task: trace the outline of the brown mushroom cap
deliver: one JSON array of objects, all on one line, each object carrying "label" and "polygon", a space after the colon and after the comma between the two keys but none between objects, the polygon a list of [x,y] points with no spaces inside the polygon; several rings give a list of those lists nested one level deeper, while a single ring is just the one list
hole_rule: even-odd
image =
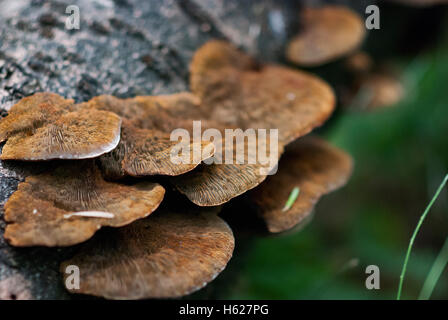
[{"label": "brown mushroom cap", "polygon": [[73,159],[93,158],[110,151],[116,147],[119,141],[121,120],[118,116],[110,112],[86,109],[73,104],[73,100],[64,99],[58,95],[51,93],[37,93],[21,100],[9,110],[9,115],[0,121],[0,141],[8,140],[2,151],[1,160],[9,160],[13,159],[22,160]]},{"label": "brown mushroom cap", "polygon": [[354,73],[365,73],[371,70],[372,67],[374,63],[370,55],[365,52],[361,51],[358,51],[345,59],[345,67],[350,71]]},{"label": "brown mushroom cap", "polygon": [[5,205],[5,220],[7,224],[4,236],[13,246],[67,246],[76,244],[87,240],[99,229],[103,226],[118,227],[126,225],[136,220],[147,216],[155,210],[163,199],[165,191],[163,187],[155,183],[143,182],[133,185],[124,185],[104,181],[98,169],[91,160],[65,163],[51,172],[27,177],[25,181],[19,184],[18,190],[14,192]]},{"label": "brown mushroom cap", "polygon": [[197,208],[193,210],[184,208],[181,212],[162,209],[148,219],[140,220],[124,228],[111,230],[112,234],[107,234],[100,238],[92,239],[80,253],[73,258],[62,263],[61,268],[62,272],[69,265],[75,265],[79,267],[82,278],[79,289],[71,292],[99,296],[111,299],[134,299],[180,297],[198,290],[214,279],[225,267],[232,255],[234,247],[234,240],[232,232],[228,225],[215,214]]},{"label": "brown mushroom cap", "polygon": [[342,6],[328,5],[318,8],[305,8],[302,15],[303,27],[302,32],[292,39],[287,48],[286,53],[288,60],[299,65],[309,66],[313,66],[322,64],[338,58],[356,49],[363,41],[365,34],[365,27],[362,18],[355,12]]},{"label": "brown mushroom cap", "polygon": [[127,99],[121,99],[113,96],[103,95],[94,98],[83,104],[84,107],[100,110],[109,111],[114,113],[127,120],[133,126],[137,128],[155,130],[170,134],[174,129],[183,128],[189,131],[192,129],[193,120],[206,120],[206,114],[203,114],[199,106],[200,100],[193,94],[186,92],[176,93],[178,94],[155,96],[139,96]]},{"label": "brown mushroom cap", "polygon": [[[248,129],[279,129],[278,160],[284,145],[309,132],[315,127],[321,125],[330,115],[334,108],[335,98],[332,90],[323,80],[304,72],[291,70],[277,66],[259,66],[248,56],[240,52],[228,43],[220,41],[210,41],[196,52],[191,65],[191,89],[201,100],[200,107],[202,114],[207,114],[207,120],[220,123],[220,127]],[[176,187],[197,205],[204,206],[219,205],[257,186],[266,178],[266,174],[259,174],[261,163],[249,164],[237,164],[234,160],[233,164],[214,164],[202,166],[196,170],[171,180]]]},{"label": "brown mushroom cap", "polygon": [[335,107],[335,97],[333,91],[327,83],[315,76],[305,72],[272,65],[258,66],[250,57],[239,51],[229,43],[221,41],[210,41],[203,46],[195,53],[190,68],[191,72],[190,79],[191,90],[201,99],[200,107],[203,114],[207,114],[209,119],[224,125],[244,129],[279,129],[279,142],[286,144],[301,136],[305,135],[328,119]]},{"label": "brown mushroom cap", "polygon": [[[250,192],[250,197],[258,206],[260,215],[264,220],[270,232],[281,232],[291,229],[308,217],[317,201],[321,196],[334,190],[344,185],[352,173],[352,160],[346,153],[315,137],[305,137],[292,144],[281,158],[277,174],[270,176],[262,185]],[[295,187],[299,188],[299,196],[289,210],[282,211],[288,199],[291,191]]]},{"label": "brown mushroom cap", "polygon": [[[170,141],[170,134],[174,129],[183,128],[191,132],[194,120],[203,118],[197,106],[199,100],[188,92],[164,96],[148,96],[129,99],[121,99],[111,96],[98,96],[85,104],[88,108],[111,111],[117,114],[123,118],[121,137],[120,142],[115,150],[100,157],[102,169],[108,179],[117,179],[127,175],[137,176],[154,175],[179,175],[192,170],[202,161],[213,155],[215,146],[209,141],[192,142],[187,146],[190,150],[190,159],[184,163],[176,164],[171,161],[171,152],[173,147],[177,145],[179,141]],[[194,156],[194,152],[199,152],[198,157]]]},{"label": "brown mushroom cap", "polygon": [[400,80],[393,76],[389,74],[383,73],[372,73],[362,78],[358,84],[359,90],[364,90],[366,93],[368,102],[366,107],[370,110],[376,109],[393,105],[399,102],[403,98],[405,93],[403,85]]}]

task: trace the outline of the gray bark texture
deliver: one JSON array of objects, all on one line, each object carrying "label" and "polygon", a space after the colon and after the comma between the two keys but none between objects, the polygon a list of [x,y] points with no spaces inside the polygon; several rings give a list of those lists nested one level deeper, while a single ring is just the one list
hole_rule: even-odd
[{"label": "gray bark texture", "polygon": [[[0,0],[0,115],[5,116],[12,105],[24,97],[40,91],[50,91],[79,102],[87,100],[99,94],[110,94],[122,97],[164,94],[188,90],[188,64],[195,50],[208,40],[215,38],[226,39],[263,61],[283,62],[282,52],[288,38],[298,30],[300,7],[304,1],[284,0],[145,0]],[[60,260],[69,257],[75,248],[15,248],[8,245],[3,238],[5,223],[3,219],[3,205],[29,172],[35,172],[39,164],[25,164],[0,162],[0,299],[30,298],[35,299],[68,299],[73,297],[65,291],[59,271]],[[80,30],[66,30],[65,23],[70,14],[65,11],[68,5],[77,5],[80,10]],[[362,8],[362,1],[337,1],[353,7]]]}]

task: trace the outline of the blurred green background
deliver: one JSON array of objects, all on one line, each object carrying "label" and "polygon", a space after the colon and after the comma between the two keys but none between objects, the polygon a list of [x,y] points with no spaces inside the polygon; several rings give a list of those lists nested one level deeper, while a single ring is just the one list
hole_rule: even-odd
[{"label": "blurred green background", "polygon": [[[322,198],[315,210],[314,218],[302,231],[290,234],[257,238],[250,243],[250,249],[235,258],[238,271],[234,281],[220,298],[245,299],[395,299],[400,274],[408,242],[420,216],[448,171],[448,30],[446,8],[408,9],[398,6],[391,6],[381,10],[381,30],[371,31],[363,49],[374,57],[392,63],[399,69],[406,92],[405,98],[397,105],[372,112],[346,111],[341,106],[330,123],[319,131],[322,136],[351,154],[355,161],[354,174],[346,187]],[[417,238],[411,257],[403,289],[402,299],[416,299],[427,275],[448,234],[448,192],[445,188],[429,214]],[[380,290],[367,290],[365,286],[366,267],[372,264],[380,268],[381,286]],[[448,270],[444,270],[431,299],[448,299]],[[339,68],[337,64],[310,71],[317,73],[335,86]]]}]

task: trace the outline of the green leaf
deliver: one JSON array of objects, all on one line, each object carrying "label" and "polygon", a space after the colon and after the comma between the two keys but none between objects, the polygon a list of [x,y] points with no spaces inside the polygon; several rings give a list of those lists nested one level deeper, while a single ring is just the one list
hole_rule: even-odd
[{"label": "green leaf", "polygon": [[295,187],[291,192],[287,201],[283,209],[281,210],[284,212],[288,211],[293,205],[297,199],[300,192],[300,188],[299,187]]}]

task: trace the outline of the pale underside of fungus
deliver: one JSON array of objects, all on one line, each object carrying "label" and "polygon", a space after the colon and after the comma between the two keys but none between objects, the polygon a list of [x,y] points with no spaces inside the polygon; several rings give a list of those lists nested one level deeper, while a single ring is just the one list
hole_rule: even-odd
[{"label": "pale underside of fungus", "polygon": [[188,148],[187,156],[177,163],[172,161],[172,151],[180,141],[170,139],[170,134],[177,129],[184,129],[191,133],[194,120],[204,118],[200,114],[197,105],[198,99],[187,92],[165,96],[155,96],[137,97],[129,99],[121,99],[111,96],[99,96],[84,104],[88,108],[96,110],[106,110],[116,113],[123,118],[121,137],[119,144],[113,151],[100,157],[101,166],[107,178],[116,179],[129,175],[134,176],[161,175],[176,176],[192,170],[204,160],[211,157],[215,151],[213,142],[203,140],[193,141],[193,135],[182,149]]},{"label": "pale underside of fungus", "polygon": [[[283,149],[280,149],[275,157],[274,163],[261,163],[254,160],[253,163],[237,163],[236,153],[233,153],[232,159],[232,163],[213,164],[209,165],[205,164],[200,166],[195,170],[180,176],[171,178],[170,182],[175,185],[179,192],[187,196],[190,201],[200,206],[215,206],[225,203],[262,183],[271,171],[276,169],[278,158]],[[223,146],[223,151],[214,155],[225,154],[225,149]],[[246,149],[244,155],[246,158],[250,157]],[[272,152],[267,145],[267,152]],[[235,142],[234,147],[239,147]]]},{"label": "pale underside of fungus", "polygon": [[365,34],[365,27],[362,18],[355,12],[343,6],[328,5],[323,7],[315,8],[310,7],[304,9],[301,16],[302,28],[301,32],[291,40],[287,47],[286,56],[290,61],[299,65],[308,66],[314,66],[326,63],[341,57],[355,50],[363,41]]},{"label": "pale underside of fungus", "polygon": [[[173,176],[180,175],[192,170],[200,164],[200,162],[211,157],[214,153],[215,148],[213,142],[203,141],[190,141],[184,145],[179,145],[178,141],[174,141],[170,139],[170,135],[156,130],[135,128],[128,121],[124,120],[123,121],[120,143],[114,150],[100,157],[100,162],[106,177],[110,179],[117,179],[127,175],[134,176],[163,175]],[[178,162],[172,161],[172,151],[181,147],[185,154]]]},{"label": "pale underside of fungus", "polygon": [[79,267],[82,277],[79,288],[72,292],[104,297],[110,299],[133,299],[179,297],[193,292],[203,287],[217,276],[226,266],[232,255],[234,247],[234,239],[232,231],[225,222],[209,209],[193,208],[185,209],[180,212],[167,209],[162,209],[149,218],[138,221],[129,226],[111,231],[101,237],[95,239],[85,245],[77,256],[61,264],[61,270],[65,270],[67,265],[75,265]]},{"label": "pale underside of fungus", "polygon": [[[346,183],[352,172],[352,160],[349,155],[316,137],[306,137],[300,139],[289,146],[280,161],[277,174],[269,177],[262,185],[250,192],[250,197],[257,205],[259,213],[270,232],[280,232],[288,230],[305,221],[312,211],[314,206],[321,196],[341,187]],[[293,188],[298,188],[298,196],[292,206],[286,210],[284,206]]]},{"label": "pale underside of fungus", "polygon": [[164,188],[156,183],[142,182],[132,185],[126,185],[104,181],[99,170],[91,160],[85,160],[61,165],[51,172],[27,177],[25,181],[19,184],[18,190],[11,196],[5,205],[5,213],[4,218],[7,223],[4,236],[11,245],[18,246],[68,246],[82,242],[92,237],[95,232],[103,226],[120,227],[147,216],[153,212],[161,202],[165,192]]},{"label": "pale underside of fungus", "polygon": [[60,159],[76,159],[93,158],[112,150],[117,146],[120,136],[121,119],[115,113],[97,110],[89,110],[74,104],[73,100],[69,100],[52,93],[37,93],[32,96],[23,99],[11,108],[7,117],[0,120],[0,142],[7,140],[3,148],[1,158],[3,160],[37,160]]}]

